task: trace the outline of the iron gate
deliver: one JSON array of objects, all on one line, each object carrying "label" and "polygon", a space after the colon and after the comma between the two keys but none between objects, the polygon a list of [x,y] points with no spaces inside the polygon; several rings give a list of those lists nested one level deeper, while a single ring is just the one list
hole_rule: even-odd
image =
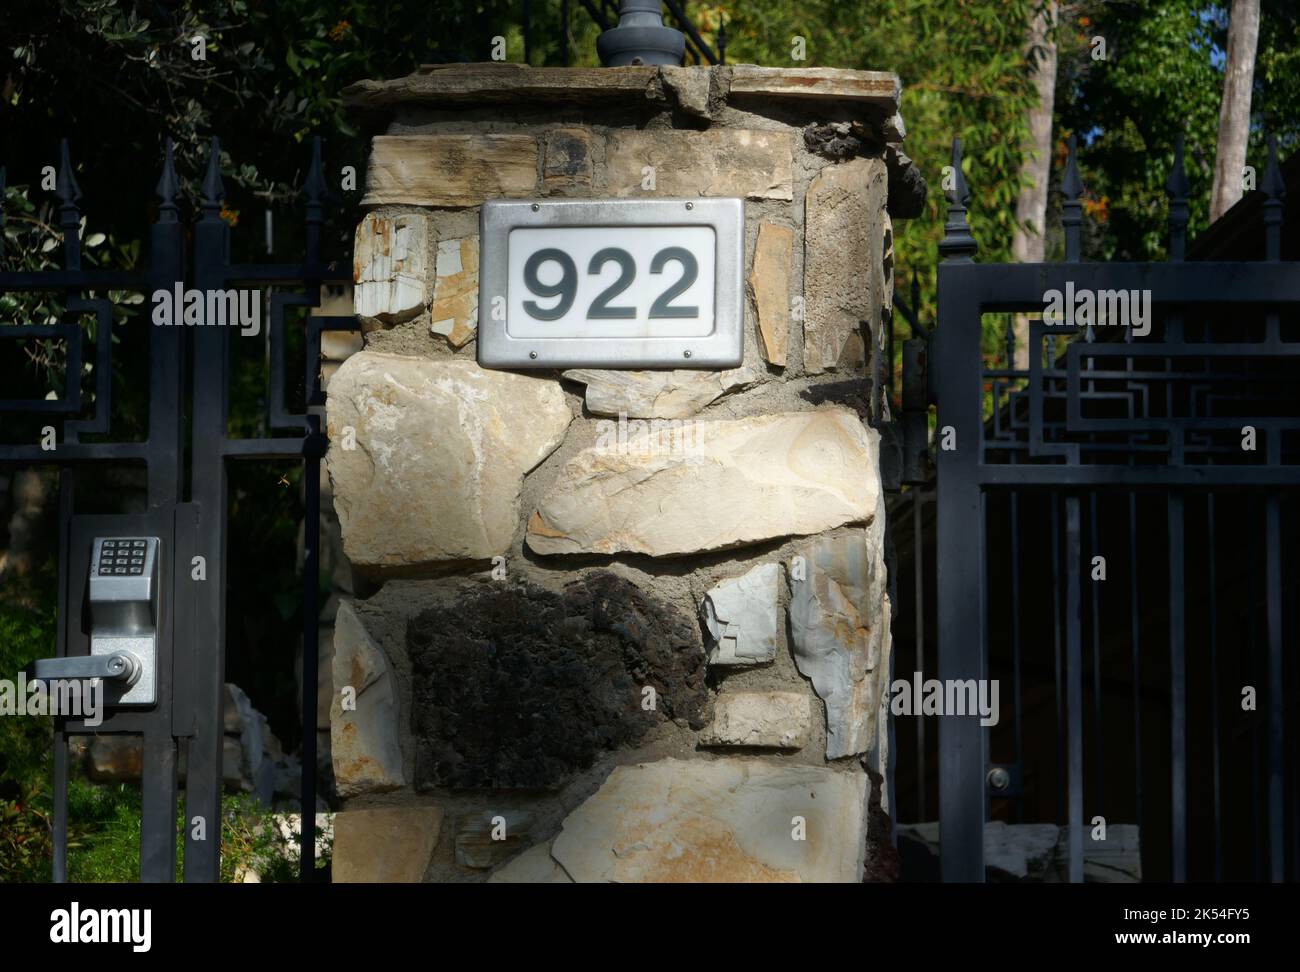
[{"label": "iron gate", "polygon": [[[958,140],[954,145],[929,382],[937,408],[937,673],[942,682],[997,678],[1014,714],[988,730],[969,715],[940,717],[938,759],[941,872],[944,881],[985,880],[984,829],[991,816],[1068,824],[1068,880],[1083,881],[1085,854],[1097,822],[1139,824],[1145,876],[1173,880],[1264,877],[1277,882],[1300,874],[1295,721],[1284,709],[1296,692],[1296,588],[1300,567],[1283,537],[1295,537],[1300,465],[1300,392],[1293,373],[1300,345],[1300,271],[1280,260],[1283,184],[1273,143],[1263,184],[1265,260],[1250,262],[1184,262],[1189,208],[1180,140],[1169,182],[1169,259],[1166,263],[1080,263],[1083,190],[1072,141],[1062,189],[1066,260],[1060,264],[977,264],[965,212],[969,199]],[[1086,319],[1038,320],[1052,291],[1094,304]],[[1149,331],[1127,314],[1101,316],[1097,300],[1121,312],[1120,291],[1139,302],[1149,294]],[[918,544],[923,520],[913,504]]]},{"label": "iron gate", "polygon": [[[303,727],[300,862],[303,881],[315,876],[316,723],[320,460],[327,448],[318,410],[324,401],[318,375],[321,330],[355,330],[354,317],[306,317],[305,413],[290,414],[286,398],[287,310],[319,306],[322,286],[352,279],[323,262],[320,254],[326,190],[317,138],[303,189],[306,196],[305,258],[298,264],[231,264],[230,227],[221,214],[223,196],[219,142],[214,136],[202,191],[201,211],[192,231],[192,272],[186,265],[187,235],[176,204],[179,190],[169,139],[156,192],[161,202],[151,233],[150,264],[142,272],[82,268],[79,193],[65,140],[57,179],[63,270],[0,273],[0,292],[43,292],[64,294],[66,310],[58,324],[4,323],[0,339],[54,339],[66,343],[69,379],[61,400],[5,399],[0,409],[8,418],[0,462],[7,466],[53,464],[59,471],[58,657],[87,655],[89,638],[79,620],[94,536],[136,532],[161,538],[158,611],[157,702],[148,708],[109,710],[97,728],[73,718],[56,718],[54,758],[54,880],[66,880],[68,736],[126,732],[143,736],[140,880],[166,883],[176,878],[177,744],[186,746],[184,880],[208,882],[219,880],[226,596],[227,462],[295,458],[304,462],[305,528],[302,598],[303,663],[301,717]],[[149,327],[148,429],[143,441],[110,441],[112,307],[102,295],[109,289],[149,294],[189,287],[202,292],[242,288],[276,288],[268,303],[267,437],[231,438],[228,425],[233,327],[152,326],[141,318],[133,326]],[[147,468],[147,507],[144,513],[100,516],[78,513],[77,475],[93,466],[139,465]],[[96,317],[92,362],[93,403],[83,399],[80,376],[85,315]],[[37,440],[60,420],[53,449]]]}]

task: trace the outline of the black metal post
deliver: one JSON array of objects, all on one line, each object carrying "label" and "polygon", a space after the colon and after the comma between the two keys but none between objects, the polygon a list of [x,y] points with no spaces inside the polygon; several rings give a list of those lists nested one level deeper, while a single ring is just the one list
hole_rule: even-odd
[{"label": "black metal post", "polygon": [[[199,582],[195,604],[197,621],[193,679],[195,714],[194,735],[190,743],[187,776],[185,875],[186,882],[218,882],[220,875],[222,752],[225,656],[226,468],[221,444],[226,437],[229,337],[220,327],[202,327],[194,334],[191,498],[201,512],[204,525],[206,578]],[[229,228],[219,214],[224,191],[220,171],[220,145],[214,136],[203,188],[202,215],[194,230],[196,288],[203,291],[225,288],[228,262]]]},{"label": "black metal post", "polygon": [[[938,676],[941,681],[985,678],[985,660],[983,656],[985,554],[981,491],[977,475],[982,436],[980,383],[959,386],[938,383],[938,543],[936,553],[939,610],[938,635]],[[985,879],[983,834],[986,811],[986,733],[977,716],[940,716],[939,743],[941,874],[945,882],[981,882]],[[940,376],[960,374],[966,362],[980,360],[980,319],[977,307],[959,298],[952,271],[970,263],[976,247],[966,225],[965,211],[970,196],[961,169],[961,140],[954,140],[952,162],[955,173],[954,188],[948,192],[949,217],[941,247],[945,262],[939,267],[939,304],[954,311],[944,327],[936,364]]]}]

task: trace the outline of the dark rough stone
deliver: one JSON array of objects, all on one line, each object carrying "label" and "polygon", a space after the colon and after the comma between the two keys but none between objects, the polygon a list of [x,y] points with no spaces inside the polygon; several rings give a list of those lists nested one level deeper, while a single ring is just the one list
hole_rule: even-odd
[{"label": "dark rough stone", "polygon": [[[458,788],[552,788],[593,764],[602,753],[637,742],[653,725],[666,718],[684,720],[695,728],[702,727],[707,701],[705,656],[694,623],[675,608],[652,599],[630,582],[606,571],[569,584],[561,595],[527,583],[490,584],[469,592],[458,603],[424,611],[410,622],[407,638],[412,667],[412,726],[417,745],[416,785]],[[642,709],[642,689],[649,684],[656,690],[656,711]]]},{"label": "dark rough stone", "polygon": [[889,184],[888,212],[892,218],[917,218],[923,214],[928,194],[928,186],[920,171],[898,145],[887,145],[885,153]]},{"label": "dark rough stone", "polygon": [[561,185],[590,184],[592,175],[592,162],[590,156],[590,137],[570,130],[555,130],[547,134],[544,162],[544,180],[548,185],[555,184]]},{"label": "dark rough stone", "polygon": [[841,122],[826,124],[810,124],[805,127],[803,132],[806,149],[811,152],[838,161],[862,155],[873,154],[878,145],[874,135],[861,124]]}]

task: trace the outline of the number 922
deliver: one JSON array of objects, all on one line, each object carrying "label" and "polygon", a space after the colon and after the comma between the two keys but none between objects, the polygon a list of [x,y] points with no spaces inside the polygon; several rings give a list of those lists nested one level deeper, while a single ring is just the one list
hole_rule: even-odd
[{"label": "number 922", "polygon": [[[523,273],[525,285],[531,293],[542,299],[559,298],[552,307],[544,307],[534,300],[523,301],[524,310],[537,320],[552,321],[561,319],[571,310],[578,291],[578,272],[572,256],[562,250],[552,247],[538,250],[527,259]],[[592,301],[586,313],[588,319],[637,319],[637,308],[613,303],[636,279],[636,266],[633,256],[626,250],[616,247],[606,247],[594,253],[586,269],[587,275],[599,275],[607,263],[615,263],[619,270],[619,277]],[[699,268],[696,257],[686,248],[674,246],[659,250],[651,260],[650,274],[662,274],[669,263],[681,265],[681,276],[663,291],[650,307],[648,319],[699,318],[699,307],[695,305],[677,305],[672,303],[696,282]],[[548,262],[556,263],[561,269],[560,279],[554,284],[543,283],[539,277],[539,269]]]}]

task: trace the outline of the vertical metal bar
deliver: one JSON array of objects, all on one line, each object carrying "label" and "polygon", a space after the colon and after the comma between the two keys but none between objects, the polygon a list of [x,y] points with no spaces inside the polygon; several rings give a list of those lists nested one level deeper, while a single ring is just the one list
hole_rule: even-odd
[{"label": "vertical metal bar", "polygon": [[1065,499],[1067,528],[1066,559],[1067,589],[1066,613],[1069,779],[1069,880],[1073,883],[1083,883],[1083,800],[1082,655],[1081,636],[1082,608],[1079,576],[1082,556],[1080,502],[1077,495],[1070,495]]},{"label": "vertical metal bar", "polygon": [[1144,787],[1143,783],[1141,730],[1140,617],[1139,571],[1136,510],[1137,496],[1135,492],[1129,492],[1129,531],[1130,595],[1130,607],[1133,725],[1135,780],[1135,804],[1136,820],[1141,834],[1143,825]]},{"label": "vertical metal bar", "polygon": [[[1093,800],[1098,812],[1105,813],[1105,768],[1102,705],[1101,653],[1100,630],[1100,581],[1090,580],[1089,593],[1091,612],[1091,645],[1093,664],[1093,711],[1096,751],[1094,758],[1096,771],[1095,778],[1096,792]],[[1089,495],[1089,526],[1091,557],[1099,556],[1098,501],[1096,491]]]},{"label": "vertical metal bar", "polygon": [[[924,556],[923,552],[924,534],[921,515],[923,504],[924,492],[918,488],[913,490],[913,527],[915,614],[915,649],[916,671],[924,672],[924,631],[925,621],[924,598]],[[917,784],[918,820],[926,821],[926,743],[925,718],[919,714],[915,715],[916,732],[918,780]]]},{"label": "vertical metal bar", "polygon": [[[226,433],[229,339],[225,328],[201,327],[194,334],[191,496],[201,513],[200,539],[206,564],[206,579],[197,585],[194,670],[195,731],[187,751],[185,881],[217,883],[220,872],[220,818],[222,775],[222,733],[224,689],[226,491],[227,475],[223,452]],[[228,227],[219,215],[222,188],[219,165],[219,147],[214,138],[204,191],[203,214],[194,231],[196,289],[224,289],[228,251]],[[196,839],[196,822],[201,822],[203,839]]]},{"label": "vertical metal bar", "polygon": [[[79,592],[71,575],[70,541],[72,516],[75,510],[75,475],[68,466],[59,469],[59,518],[60,544],[57,634],[56,653],[66,655],[69,634],[67,621],[73,599]],[[67,808],[68,763],[67,740],[60,717],[55,724],[54,783],[53,881],[62,883],[67,881],[67,845],[68,829]],[[75,205],[81,194],[71,164],[67,140],[63,138],[60,148],[60,168],[56,184],[56,194],[62,203],[59,209],[64,251],[64,267],[68,270],[80,269],[79,213]],[[75,400],[80,368],[79,362],[69,373],[67,381],[69,397]],[[69,347],[70,362],[80,348],[80,335]]]},{"label": "vertical metal bar", "polygon": [[[980,489],[977,483],[939,474],[939,550],[936,558],[939,586],[939,679],[946,683],[984,678],[984,661],[981,655],[983,616],[983,526],[973,532],[970,526],[980,514]],[[943,881],[981,882],[984,878],[983,832],[985,816],[985,735],[977,714],[965,716],[946,714],[940,717],[940,796],[941,870]]]},{"label": "vertical metal bar", "polygon": [[[940,385],[940,426],[952,426],[957,448],[939,450],[937,551],[939,679],[984,679],[986,662],[981,649],[984,631],[984,525],[980,520],[982,491],[977,476],[982,447],[981,380]],[[981,882],[985,879],[983,835],[986,816],[986,733],[977,716],[944,715],[940,717],[939,777],[940,795],[941,875],[945,882]],[[940,374],[958,376],[980,361],[980,317],[946,266],[940,268],[940,311],[945,321],[936,328]]]},{"label": "vertical metal bar", "polygon": [[[1013,665],[1013,713],[1014,757],[1017,767],[1023,771],[1022,681],[1020,606],[1019,507],[1019,491],[1012,491],[1010,498],[1011,539],[1011,622]],[[1018,821],[1024,821],[1024,803],[1023,799],[1016,802],[1016,816]]]},{"label": "vertical metal bar", "polygon": [[1056,808],[1056,820],[1058,824],[1062,822],[1065,814],[1065,703],[1062,680],[1062,645],[1061,641],[1062,625],[1059,570],[1060,564],[1060,511],[1059,496],[1053,495],[1051,499],[1051,542],[1053,631],[1054,653],[1053,660],[1055,696],[1057,758],[1055,771],[1057,795]]},{"label": "vertical metal bar", "polygon": [[[1292,752],[1295,762],[1289,774],[1290,803],[1292,810],[1291,851],[1291,880],[1294,881],[1300,873],[1300,782],[1300,740],[1295,733],[1295,722],[1292,718]],[[1293,565],[1291,581],[1287,584],[1293,595],[1289,600],[1289,629],[1294,640],[1300,613],[1300,604],[1294,594],[1296,590],[1296,579]],[[1290,699],[1300,698],[1300,664],[1293,662],[1290,667],[1291,680]],[[1294,517],[1294,507],[1290,516]],[[1284,509],[1283,516],[1288,515]]]},{"label": "vertical metal bar", "polygon": [[1268,796],[1269,860],[1269,880],[1277,884],[1285,880],[1285,841],[1283,776],[1284,746],[1283,684],[1281,532],[1280,498],[1276,492],[1266,498],[1266,580],[1269,675]]},{"label": "vertical metal bar", "polygon": [[176,743],[170,733],[170,725],[166,722],[163,729],[146,731],[143,740],[143,763],[141,825],[140,879],[144,883],[173,883],[176,871]]},{"label": "vertical metal bar", "polygon": [[[184,381],[183,367],[187,327],[150,327],[150,381],[148,491],[150,509],[174,503],[180,498],[183,488],[182,400]],[[156,190],[161,200],[158,218],[151,228],[149,287],[168,290],[184,278],[185,236],[175,201],[178,185],[174,170],[172,142],[166,139],[163,171]]]},{"label": "vertical metal bar", "polygon": [[[1257,520],[1262,530],[1264,523],[1262,510],[1257,519],[1256,512],[1259,507],[1256,497],[1252,495],[1249,500],[1249,519],[1251,526],[1247,531],[1248,590],[1252,595],[1247,611],[1248,642],[1245,671],[1246,683],[1258,687],[1260,654],[1257,615],[1253,601],[1253,593],[1261,589],[1259,578],[1259,560],[1260,556],[1258,531],[1253,527]],[[1260,728],[1258,719],[1250,719],[1249,731],[1251,766],[1253,880],[1262,881],[1264,864],[1263,859],[1263,841],[1265,830],[1263,819],[1262,783],[1260,761]]]},{"label": "vertical metal bar", "polygon": [[1222,819],[1221,760],[1217,634],[1218,622],[1217,599],[1217,558],[1215,497],[1212,492],[1207,495],[1207,539],[1208,545],[1207,570],[1211,705],[1212,768],[1213,782],[1214,880],[1222,881]]},{"label": "vertical metal bar", "polygon": [[[1011,590],[1010,619],[1012,644],[1013,686],[1013,743],[1014,762],[1023,775],[1022,657],[1021,651],[1020,526],[1019,508],[1020,490],[1012,490],[1010,494],[1010,522]],[[1007,321],[1006,367],[1009,372],[1016,370],[1016,316],[1011,316]],[[1015,815],[1017,822],[1024,822],[1025,802],[1023,798],[1015,802]],[[1010,378],[1007,387],[1008,412],[1014,407],[1012,394],[1015,389],[1016,379]],[[1011,465],[1018,463],[1018,455],[1013,449],[1010,454]],[[1025,329],[1027,335],[1028,323],[1026,319]]]},{"label": "vertical metal bar", "polygon": [[[304,524],[302,705],[301,720],[303,732],[300,797],[300,882],[307,883],[316,880],[315,855],[316,831],[315,813],[317,782],[317,693],[319,650],[320,463],[325,453],[325,440],[320,431],[320,416],[307,411],[303,443],[305,520]],[[308,198],[306,214],[307,263],[313,267],[319,266],[325,192],[319,137],[313,139],[313,155],[306,186]],[[320,362],[313,360],[304,374],[307,382],[306,405],[310,407],[315,374]],[[321,295],[320,280],[308,281],[309,304],[319,306]],[[283,375],[281,362],[271,378],[282,399]],[[307,339],[304,343],[310,346],[311,322],[309,313],[306,322]],[[285,340],[281,330],[275,337],[277,343]]]},{"label": "vertical metal bar", "polygon": [[68,799],[68,778],[69,758],[66,733],[56,727],[54,734],[53,840],[52,883],[65,883],[67,879]]},{"label": "vertical metal bar", "polygon": [[305,502],[302,626],[303,644],[301,718],[303,728],[302,757],[304,771],[302,780],[300,842],[300,880],[305,883],[315,880],[315,832],[317,732],[316,713],[318,689],[319,618],[320,474],[320,449],[313,448],[320,440],[320,416],[307,415],[310,430],[304,456]]},{"label": "vertical metal bar", "polygon": [[[68,798],[68,778],[69,758],[66,735],[62,729],[63,718],[55,719],[54,745],[52,882],[64,884],[67,880]],[[71,520],[74,506],[74,474],[68,466],[59,468],[59,552],[60,550],[56,655],[66,656],[68,607],[72,596],[69,557]]]},{"label": "vertical metal bar", "polygon": [[1186,686],[1184,567],[1184,498],[1180,491],[1172,490],[1168,495],[1169,563],[1169,623],[1171,690],[1171,743],[1172,881],[1180,883],[1187,881]]},{"label": "vertical metal bar", "polygon": [[[1171,793],[1172,881],[1181,883],[1187,881],[1186,690],[1184,563],[1185,500],[1181,492],[1171,490],[1167,502],[1169,541],[1169,623],[1171,690]],[[1174,263],[1184,261],[1189,211],[1187,199],[1190,190],[1183,163],[1184,137],[1179,133],[1174,160],[1166,185],[1169,202],[1169,260]],[[1182,465],[1184,461],[1185,438],[1180,428],[1169,430],[1169,464]],[[1170,313],[1166,325],[1166,344],[1180,344],[1183,340],[1183,322],[1180,313]],[[1165,382],[1165,415],[1175,415],[1174,401],[1175,380]],[[1170,373],[1174,370],[1173,358],[1164,358],[1164,369]]]},{"label": "vertical metal bar", "polygon": [[1070,263],[1079,262],[1081,255],[1081,229],[1083,218],[1083,206],[1082,201],[1085,189],[1077,167],[1077,138],[1072,134],[1069,139],[1066,171],[1063,175],[1062,182],[1063,203],[1062,208],[1062,222],[1065,238],[1065,260]]}]

